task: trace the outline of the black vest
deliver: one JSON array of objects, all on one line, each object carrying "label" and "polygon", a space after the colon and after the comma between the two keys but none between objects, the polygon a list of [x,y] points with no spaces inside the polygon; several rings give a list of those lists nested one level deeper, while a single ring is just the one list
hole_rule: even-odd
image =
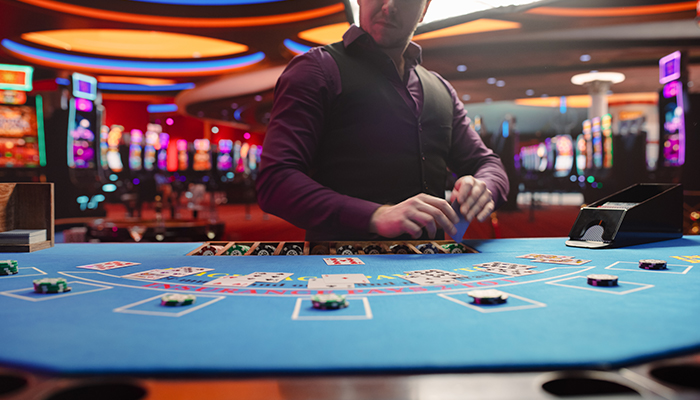
[{"label": "black vest", "polygon": [[451,142],[453,102],[449,92],[439,79],[419,65],[416,70],[420,79],[424,95],[424,104],[420,118],[416,118],[413,111],[380,70],[367,61],[345,49],[343,42],[338,42],[325,47],[337,63],[340,72],[342,91],[330,108],[311,176],[318,182],[342,194],[383,204],[396,204],[421,192],[444,198],[447,169],[446,164]]}]

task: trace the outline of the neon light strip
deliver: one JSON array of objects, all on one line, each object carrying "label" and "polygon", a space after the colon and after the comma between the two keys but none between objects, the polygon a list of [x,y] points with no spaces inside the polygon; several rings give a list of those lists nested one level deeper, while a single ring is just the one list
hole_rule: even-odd
[{"label": "neon light strip", "polygon": [[215,60],[170,62],[123,60],[106,59],[73,55],[48,51],[31,47],[14,42],[8,39],[3,39],[0,43],[14,55],[43,65],[69,67],[105,72],[125,73],[129,72],[136,73],[155,73],[163,75],[219,73],[255,64],[265,58],[264,53],[260,52],[241,57]]},{"label": "neon light strip", "polygon": [[131,0],[134,1],[152,3],[179,5],[209,6],[226,6],[236,5],[257,4],[284,1],[286,0]]},{"label": "neon light strip", "polygon": [[145,85],[135,84],[113,83],[98,83],[97,87],[102,90],[121,91],[150,92],[178,91],[191,89],[195,87],[194,83],[188,82],[190,83],[183,83],[167,85]]},{"label": "neon light strip", "polygon": [[189,18],[134,14],[96,9],[92,8],[62,3],[50,0],[20,0],[18,1],[59,12],[107,20],[149,25],[188,27],[244,27],[285,24],[318,18],[345,11],[345,6],[342,2],[333,5],[311,10],[293,13],[256,17],[234,18]]},{"label": "neon light strip", "polygon": [[648,15],[679,12],[697,9],[695,1],[658,5],[623,7],[597,8],[571,8],[549,7],[539,7],[528,10],[526,13],[533,14],[564,17],[610,17],[631,16]]},{"label": "neon light strip", "polygon": [[147,106],[147,111],[150,113],[162,113],[175,112],[179,109],[178,108],[176,104],[151,104]]},{"label": "neon light strip", "polygon": [[35,100],[35,104],[37,119],[37,128],[38,138],[39,154],[40,158],[39,162],[42,167],[46,166],[46,159],[45,136],[44,126],[43,103],[43,99],[41,95],[36,95]]},{"label": "neon light strip", "polygon": [[8,64],[0,64],[0,71],[4,70],[6,71],[25,72],[25,82],[22,84],[0,84],[0,89],[11,90],[28,91],[32,91],[32,83],[33,67],[29,66],[14,65]]},{"label": "neon light strip", "polygon": [[75,129],[75,117],[76,113],[75,104],[75,100],[72,96],[69,101],[69,112],[67,146],[67,163],[70,168],[75,166],[73,155],[73,142],[72,133]]},{"label": "neon light strip", "polygon": [[311,47],[300,44],[289,39],[285,39],[283,42],[286,48],[292,52],[296,54],[301,54],[305,53],[311,49]]}]

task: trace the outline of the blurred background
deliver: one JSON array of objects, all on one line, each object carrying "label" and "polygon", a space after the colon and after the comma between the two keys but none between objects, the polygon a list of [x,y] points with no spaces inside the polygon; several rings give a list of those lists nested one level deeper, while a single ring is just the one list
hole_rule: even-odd
[{"label": "blurred background", "polygon": [[[105,241],[304,240],[304,231],[276,217],[263,213],[256,204],[255,181],[276,81],[289,60],[313,47],[335,42],[357,17],[357,4],[350,0],[0,0],[0,180],[6,182],[54,182],[57,241]],[[640,182],[683,183],[685,234],[700,234],[700,1],[610,0],[476,1],[433,0],[429,12],[414,38],[423,48],[424,66],[449,80],[463,101],[474,126],[486,144],[502,157],[511,181],[509,202],[486,222],[471,225],[464,238],[538,237],[567,236],[581,206]]]}]

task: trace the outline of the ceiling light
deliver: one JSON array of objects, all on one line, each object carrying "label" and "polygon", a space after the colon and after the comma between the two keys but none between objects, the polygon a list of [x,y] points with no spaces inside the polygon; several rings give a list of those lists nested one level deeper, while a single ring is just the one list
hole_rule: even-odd
[{"label": "ceiling light", "polygon": [[468,69],[466,65],[458,65],[457,67],[457,71],[462,72],[468,71],[466,70]]}]

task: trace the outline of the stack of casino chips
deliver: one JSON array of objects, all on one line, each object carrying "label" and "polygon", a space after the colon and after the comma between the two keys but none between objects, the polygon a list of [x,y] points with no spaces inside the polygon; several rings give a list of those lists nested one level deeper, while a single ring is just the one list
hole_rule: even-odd
[{"label": "stack of casino chips", "polygon": [[205,245],[200,249],[199,254],[203,256],[214,256],[224,248],[224,246],[212,245]]},{"label": "stack of casino chips", "polygon": [[420,244],[416,247],[421,253],[426,254],[438,254],[439,252],[438,248],[436,246],[431,243],[423,243],[425,244]]},{"label": "stack of casino chips", "polygon": [[252,255],[263,256],[270,256],[274,254],[276,249],[276,247],[270,244],[260,244],[252,253]]},{"label": "stack of casino chips", "polygon": [[587,283],[592,286],[603,286],[610,287],[618,285],[618,276],[605,274],[592,274],[587,276]]},{"label": "stack of casino chips", "polygon": [[0,275],[10,275],[17,274],[18,272],[18,264],[16,260],[0,260]]},{"label": "stack of casino chips", "polygon": [[67,281],[63,278],[42,278],[42,279],[33,280],[34,290],[37,293],[61,293],[70,291],[72,288],[67,286]]},{"label": "stack of casino chips", "polygon": [[467,292],[467,295],[472,296],[474,304],[483,305],[489,305],[502,304],[507,301],[508,295],[505,293],[495,289],[486,289],[484,290],[479,290]]},{"label": "stack of casino chips", "polygon": [[663,270],[667,269],[667,265],[666,261],[662,260],[649,259],[639,260],[639,268],[640,268],[648,270]]},{"label": "stack of casino chips", "polygon": [[196,299],[196,295],[186,294],[167,294],[161,297],[161,306],[170,306],[172,307],[177,306],[183,306],[190,305],[194,303]]},{"label": "stack of casino chips", "polygon": [[345,296],[341,295],[333,294],[319,294],[311,296],[311,299],[313,308],[325,310],[333,309],[337,309],[344,308],[348,306],[348,302]]},{"label": "stack of casino chips", "polygon": [[459,243],[448,243],[440,246],[449,253],[457,254],[460,253],[467,253],[466,247],[463,245]]},{"label": "stack of casino chips", "polygon": [[226,254],[228,255],[237,256],[244,255],[250,250],[250,246],[245,245],[241,244],[235,244],[226,250]]}]

